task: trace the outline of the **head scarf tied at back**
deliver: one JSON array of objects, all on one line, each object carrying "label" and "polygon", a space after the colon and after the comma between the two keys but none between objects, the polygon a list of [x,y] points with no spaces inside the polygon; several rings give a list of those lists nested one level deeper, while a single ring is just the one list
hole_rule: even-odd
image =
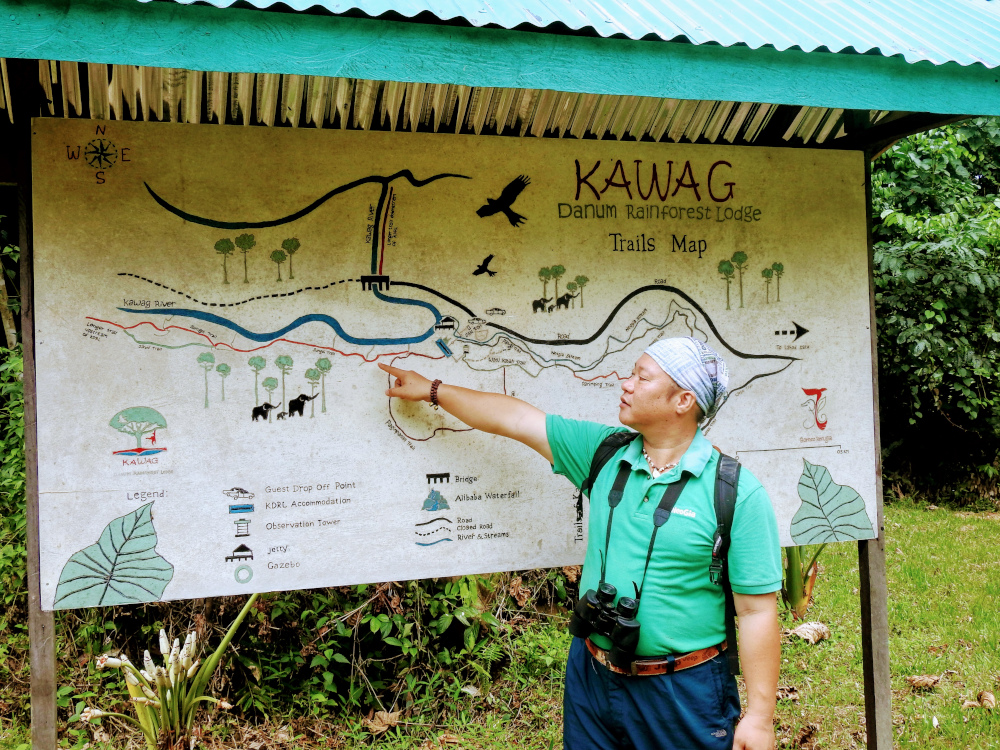
[{"label": "head scarf tied at back", "polygon": [[695,395],[697,403],[706,417],[712,417],[725,401],[729,379],[728,368],[719,354],[702,341],[689,337],[679,337],[659,340],[644,350],[675,382],[680,388],[690,391]]}]

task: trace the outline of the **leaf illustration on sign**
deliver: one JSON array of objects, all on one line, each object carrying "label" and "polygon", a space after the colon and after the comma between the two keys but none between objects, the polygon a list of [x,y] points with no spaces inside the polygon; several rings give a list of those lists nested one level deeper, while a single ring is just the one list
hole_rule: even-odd
[{"label": "leaf illustration on sign", "polygon": [[853,488],[834,483],[827,468],[804,461],[804,468],[798,484],[798,493],[802,503],[792,520],[790,534],[796,545],[802,545],[873,538],[875,535],[862,498]]},{"label": "leaf illustration on sign", "polygon": [[173,574],[173,566],[155,551],[157,540],[149,503],[130,513],[113,520],[107,525],[96,543],[73,554],[63,568],[56,591],[54,608],[68,608],[119,605],[159,600]]}]

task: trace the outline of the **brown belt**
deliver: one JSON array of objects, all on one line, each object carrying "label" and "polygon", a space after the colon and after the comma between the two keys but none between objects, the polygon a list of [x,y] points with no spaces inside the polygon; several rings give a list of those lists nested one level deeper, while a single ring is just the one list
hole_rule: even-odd
[{"label": "brown belt", "polygon": [[588,649],[595,660],[614,673],[631,676],[650,676],[668,674],[699,665],[713,658],[726,650],[728,644],[724,641],[717,646],[712,646],[677,656],[672,656],[648,658],[640,658],[633,661],[631,670],[622,669],[611,663],[608,651],[598,647],[587,637],[586,642]]}]

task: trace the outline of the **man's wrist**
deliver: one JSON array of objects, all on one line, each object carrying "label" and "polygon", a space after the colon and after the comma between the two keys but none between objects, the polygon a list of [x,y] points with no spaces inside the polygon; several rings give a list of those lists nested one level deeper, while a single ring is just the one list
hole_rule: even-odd
[{"label": "man's wrist", "polygon": [[426,400],[436,407],[439,407],[438,394],[438,389],[444,383],[439,379],[435,379],[430,385],[428,396]]}]

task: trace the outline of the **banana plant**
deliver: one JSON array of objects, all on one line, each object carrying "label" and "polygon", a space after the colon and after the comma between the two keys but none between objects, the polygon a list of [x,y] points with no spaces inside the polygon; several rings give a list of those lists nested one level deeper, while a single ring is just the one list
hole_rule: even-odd
[{"label": "banana plant", "polygon": [[85,723],[104,717],[118,718],[141,730],[148,750],[160,748],[189,748],[193,723],[200,703],[213,704],[222,709],[233,708],[228,702],[205,694],[207,686],[218,667],[237,630],[260,595],[253,594],[232,623],[216,650],[203,662],[197,656],[199,645],[194,630],[188,633],[182,646],[176,637],[171,645],[165,630],[160,630],[160,649],[164,659],[164,665],[156,665],[147,649],[144,654],[142,668],[136,667],[123,652],[117,656],[101,655],[95,662],[97,669],[114,668],[123,670],[128,691],[137,717],[88,707],[80,714],[80,721]]},{"label": "banana plant", "polygon": [[812,594],[818,572],[817,559],[827,544],[822,544],[817,547],[808,564],[804,568],[802,562],[807,556],[808,548],[797,546],[784,548],[785,555],[784,576],[781,593],[783,600],[795,619],[803,619],[810,605]]}]

